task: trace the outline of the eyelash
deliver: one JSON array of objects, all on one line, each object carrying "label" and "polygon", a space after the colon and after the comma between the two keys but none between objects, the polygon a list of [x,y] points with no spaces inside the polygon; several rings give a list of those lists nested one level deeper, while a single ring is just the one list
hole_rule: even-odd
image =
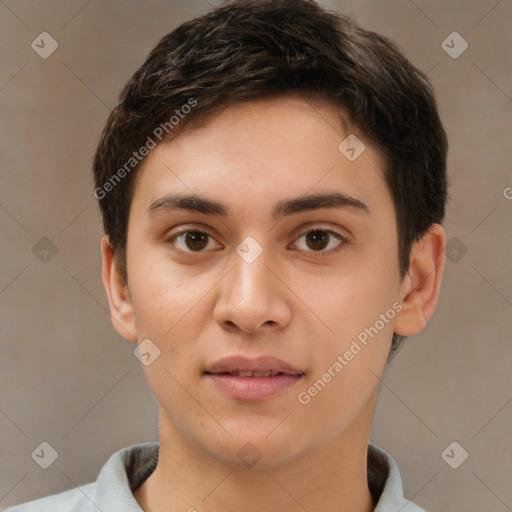
[{"label": "eyelash", "polygon": [[[319,227],[316,227],[303,232],[293,243],[294,244],[303,237],[313,232],[320,232],[329,235],[330,239],[335,238],[340,242],[334,249],[316,251],[312,250],[305,250],[304,252],[322,256],[326,256],[337,252],[343,248],[349,241],[347,238],[338,233],[331,230]],[[172,245],[175,245],[175,242],[178,238],[191,233],[198,234],[204,234],[214,241],[214,238],[205,231],[191,229],[187,229],[176,233],[169,237],[166,241]],[[178,248],[179,251],[189,254],[200,254],[206,252],[208,249],[203,249],[198,251],[186,250]],[[329,239],[328,246],[330,243]]]}]

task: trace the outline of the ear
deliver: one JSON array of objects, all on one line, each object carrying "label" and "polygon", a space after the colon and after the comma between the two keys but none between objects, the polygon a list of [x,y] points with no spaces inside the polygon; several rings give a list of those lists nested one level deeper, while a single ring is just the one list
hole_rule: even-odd
[{"label": "ear", "polygon": [[137,341],[137,333],[135,323],[135,318],[133,308],[126,283],[116,267],[112,249],[108,238],[105,234],[101,240],[102,268],[102,280],[109,300],[110,312],[112,323],[117,332],[126,339],[132,341]]},{"label": "ear", "polygon": [[403,280],[400,289],[400,301],[402,305],[402,309],[396,317],[394,332],[399,335],[410,336],[417,334],[423,330],[427,322],[433,314],[438,302],[445,261],[445,231],[439,224],[433,224],[422,238],[414,244],[411,250],[409,270]]}]

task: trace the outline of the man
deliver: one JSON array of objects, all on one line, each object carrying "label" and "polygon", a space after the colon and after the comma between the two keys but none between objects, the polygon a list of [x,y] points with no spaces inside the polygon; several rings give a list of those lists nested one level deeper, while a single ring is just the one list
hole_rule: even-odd
[{"label": "man", "polygon": [[387,361],[405,337],[421,332],[437,305],[444,263],[445,236],[441,224],[445,211],[447,142],[428,80],[386,38],[358,27],[349,19],[328,12],[308,0],[240,0],[185,23],[163,38],[129,81],[102,134],[94,162],[95,192],[103,215],[105,234],[102,240],[103,276],[115,329],[128,340],[137,341],[145,375],[159,405],[159,442],[130,447],[111,456],[95,483],[14,508],[12,512],[52,510],[210,511],[417,511],[422,509],[404,499],[398,468],[390,456],[368,442],[381,377]]}]

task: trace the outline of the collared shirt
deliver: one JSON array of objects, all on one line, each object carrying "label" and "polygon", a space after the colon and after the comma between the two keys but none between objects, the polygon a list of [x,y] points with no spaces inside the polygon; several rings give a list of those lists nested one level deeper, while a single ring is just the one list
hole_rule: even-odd
[{"label": "collared shirt", "polygon": [[[97,481],[55,495],[49,496],[7,509],[5,512],[143,512],[132,494],[155,469],[158,461],[158,443],[154,442],[130,446],[114,453],[100,471]],[[376,504],[375,512],[426,512],[422,508],[404,499],[401,479],[397,465],[390,455],[374,445],[370,443],[368,451],[368,475],[369,487]]]}]

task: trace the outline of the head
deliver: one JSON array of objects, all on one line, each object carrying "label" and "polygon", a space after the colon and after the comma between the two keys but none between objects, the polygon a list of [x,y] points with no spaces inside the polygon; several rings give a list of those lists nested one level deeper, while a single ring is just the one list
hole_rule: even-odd
[{"label": "head", "polygon": [[[378,375],[389,355],[395,353],[402,338],[420,331],[436,306],[444,260],[441,222],[445,214],[447,142],[429,80],[404,57],[393,42],[307,0],[244,0],[231,3],[181,25],[161,40],[125,86],[101,136],[94,162],[95,191],[104,221],[104,276],[116,327],[127,338],[140,341],[150,337],[162,353],[191,364],[201,351],[204,368],[224,352],[241,351],[247,342],[256,356],[260,351],[249,340],[262,338],[263,352],[276,349],[283,359],[288,350],[301,350],[305,341],[291,340],[302,331],[327,342],[317,361],[307,356],[294,362],[313,377],[330,368],[334,353],[345,353],[363,329],[381,323],[372,348],[343,370],[347,382],[338,377],[340,389],[350,389],[350,375],[365,367]],[[290,258],[278,248],[288,247],[301,224],[313,217],[319,217],[308,248],[343,245],[343,251],[315,260]],[[249,236],[258,243],[248,248],[262,253],[249,264],[235,249]],[[183,240],[175,233],[169,250],[170,228],[184,221],[197,233]],[[160,373],[146,368],[151,387],[165,386],[164,356]],[[348,159],[342,142],[350,135],[350,146],[356,144],[357,159]],[[370,378],[361,383],[361,400],[374,396]],[[328,220],[332,202],[343,203],[343,215]],[[353,419],[360,411],[355,403],[349,406]],[[333,238],[324,231],[339,225]],[[228,414],[224,403],[217,415]],[[332,425],[333,435],[343,424]],[[177,195],[182,202],[176,214]],[[331,392],[322,392],[328,402]]]}]

